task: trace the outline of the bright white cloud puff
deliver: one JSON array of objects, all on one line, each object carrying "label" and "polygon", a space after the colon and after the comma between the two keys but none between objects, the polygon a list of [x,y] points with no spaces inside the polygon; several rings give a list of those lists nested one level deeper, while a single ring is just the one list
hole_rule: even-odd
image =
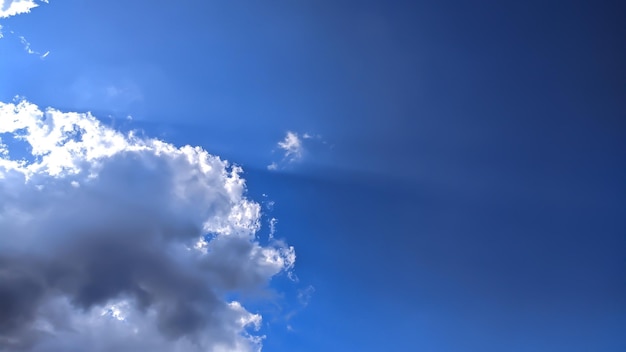
[{"label": "bright white cloud puff", "polygon": [[224,299],[230,293],[264,289],[272,277],[293,267],[295,260],[294,249],[276,241],[266,246],[256,240],[261,211],[259,205],[245,197],[246,187],[240,169],[198,147],[177,147],[163,141],[118,132],[102,124],[90,114],[68,113],[52,109],[43,110],[30,102],[0,103],[0,279],[0,351],[22,351],[43,352],[83,350],[109,352],[259,351],[263,337],[256,332],[262,316],[247,311],[240,302]]},{"label": "bright white cloud puff", "polygon": [[[38,2],[33,0],[0,0],[0,18],[5,18],[21,14],[30,12],[30,10],[38,6]],[[47,0],[39,1],[40,2],[47,3]]]}]

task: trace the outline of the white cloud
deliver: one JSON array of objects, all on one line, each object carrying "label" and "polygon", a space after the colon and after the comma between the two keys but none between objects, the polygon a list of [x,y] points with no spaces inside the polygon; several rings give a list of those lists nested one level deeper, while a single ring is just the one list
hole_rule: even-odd
[{"label": "white cloud", "polygon": [[[29,13],[31,9],[39,6],[38,2],[41,3],[48,3],[48,0],[35,1],[33,0],[0,0],[0,19],[22,14]],[[39,52],[32,49],[30,43],[23,36],[19,36],[20,41],[28,54],[37,55],[42,59],[44,59],[51,53],[48,51],[42,54]],[[0,24],[0,40],[5,36],[2,31],[3,27]],[[10,33],[15,34],[12,30]]]},{"label": "white cloud", "polygon": [[[263,337],[256,332],[262,316],[247,311],[241,303],[224,299],[229,292],[250,292],[265,288],[273,276],[291,269],[295,261],[294,249],[279,241],[264,245],[257,241],[261,212],[260,205],[246,198],[246,186],[240,169],[198,147],[184,146],[179,148],[160,140],[123,134],[105,126],[90,114],[68,113],[52,109],[42,110],[31,102],[0,103],[0,263],[0,350],[43,352],[77,350],[133,352],[138,351],[259,351]],[[15,155],[9,141],[14,138],[28,144],[28,155]]]},{"label": "white cloud", "polygon": [[[33,0],[0,0],[0,18],[6,18],[20,14],[27,13],[32,9],[39,6],[38,2]],[[41,1],[42,2],[47,3],[47,0]]]},{"label": "white cloud", "polygon": [[23,36],[19,36],[19,38],[24,47],[24,50],[28,52],[30,54],[35,54],[36,52],[31,49],[31,44]]},{"label": "white cloud", "polygon": [[[283,151],[283,158],[280,164],[296,162],[302,158],[304,150],[302,140],[298,134],[292,131],[288,131],[285,136],[285,138],[277,143],[278,148]],[[271,171],[278,170],[280,166],[278,162],[273,162],[267,166],[267,169]],[[309,134],[304,134],[307,136]]]},{"label": "white cloud", "polygon": [[280,141],[277,144],[278,149],[282,152],[282,159],[279,161],[274,161],[267,165],[267,169],[271,171],[288,168],[290,165],[303,160],[306,154],[310,154],[311,150],[316,151],[314,150],[321,144],[325,145],[328,143],[318,134],[314,135],[307,132],[301,134],[291,131],[287,131],[285,137]]},{"label": "white cloud", "polygon": [[26,52],[31,55],[37,55],[42,59],[44,59],[51,53],[48,51],[43,54],[39,52],[32,49],[31,46],[30,42],[28,42],[24,36],[19,36],[20,41],[22,44]]},{"label": "white cloud", "polygon": [[289,159],[291,161],[299,160],[302,156],[303,149],[302,142],[299,137],[298,134],[290,131],[288,131],[283,141],[278,142],[278,147],[284,151],[285,158]]},{"label": "white cloud", "polygon": [[278,222],[278,220],[277,219],[272,217],[269,221],[269,225],[270,229],[269,234],[269,238],[272,239],[274,238],[274,234],[276,233],[276,226]]}]

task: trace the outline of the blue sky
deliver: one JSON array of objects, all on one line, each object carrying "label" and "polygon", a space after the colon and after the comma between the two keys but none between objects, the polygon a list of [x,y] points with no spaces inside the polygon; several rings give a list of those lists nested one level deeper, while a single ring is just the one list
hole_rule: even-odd
[{"label": "blue sky", "polygon": [[[249,290],[247,284],[230,293],[251,312],[262,316],[263,351],[626,351],[626,90],[624,5],[616,1],[438,2],[328,1],[192,1],[179,2],[52,0],[22,14],[0,18],[0,102],[11,104],[17,94],[38,107],[91,113],[106,126],[124,132],[132,130],[179,146],[198,146],[243,168],[248,198],[260,204],[260,245],[277,251],[294,246],[297,257],[294,268],[287,265],[263,277],[268,288]],[[274,236],[281,244],[268,240],[270,219],[277,219]],[[17,150],[19,143],[0,133],[3,142]],[[0,341],[11,334],[0,327]],[[4,0],[3,12],[13,2]]]}]

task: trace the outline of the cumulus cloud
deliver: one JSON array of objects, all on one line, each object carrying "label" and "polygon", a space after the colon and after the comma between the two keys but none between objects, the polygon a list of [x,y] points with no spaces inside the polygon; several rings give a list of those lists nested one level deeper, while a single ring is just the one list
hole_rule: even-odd
[{"label": "cumulus cloud", "polygon": [[[39,5],[37,1],[31,0],[0,0],[0,18],[5,18],[21,14],[30,12],[31,10]],[[38,2],[47,3],[47,0],[43,0]]]},{"label": "cumulus cloud", "polygon": [[42,109],[26,101],[0,104],[0,313],[0,351],[48,352],[82,350],[103,352],[168,351],[259,351],[263,337],[257,332],[262,316],[248,311],[241,302],[225,299],[233,294],[263,290],[272,277],[293,267],[295,260],[294,249],[278,241],[262,245],[257,239],[261,213],[259,204],[246,198],[246,188],[241,169],[198,147],[178,147],[160,140],[121,133],[105,126],[90,114],[68,113],[52,109]]}]

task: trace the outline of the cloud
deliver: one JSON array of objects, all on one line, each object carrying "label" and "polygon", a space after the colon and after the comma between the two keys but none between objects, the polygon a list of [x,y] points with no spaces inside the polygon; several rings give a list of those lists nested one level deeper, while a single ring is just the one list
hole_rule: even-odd
[{"label": "cloud", "polygon": [[304,289],[299,290],[298,293],[298,300],[303,307],[305,307],[309,304],[314,292],[315,292],[315,289],[311,284]]},{"label": "cloud", "polygon": [[[304,150],[303,142],[298,133],[288,131],[285,136],[285,138],[277,143],[277,147],[283,152],[283,157],[280,163],[275,161],[267,165],[267,169],[271,171],[277,170],[283,165],[287,163],[293,163],[301,159],[302,159]],[[309,136],[306,133],[305,136]]]},{"label": "cloud", "polygon": [[22,44],[26,52],[31,55],[38,55],[41,59],[45,59],[50,53],[50,51],[47,51],[43,54],[39,52],[32,49],[31,46],[30,42],[28,42],[24,36],[19,36],[20,41]]},{"label": "cloud", "polygon": [[306,132],[301,134],[288,130],[283,140],[279,141],[277,144],[278,149],[282,151],[283,156],[280,161],[274,161],[267,165],[267,169],[271,171],[288,168],[289,165],[303,160],[306,154],[310,153],[311,149],[319,151],[319,145],[326,145],[326,149],[328,149],[327,143],[320,134],[314,135]]},{"label": "cloud", "polygon": [[[197,147],[177,147],[160,140],[120,133],[104,125],[91,115],[40,108],[26,101],[0,104],[0,269],[0,351],[44,352],[82,350],[102,352],[167,351],[259,351],[264,337],[257,332],[262,316],[248,311],[241,302],[224,299],[234,293],[252,293],[266,288],[272,276],[291,270],[295,262],[294,249],[278,241],[265,245],[256,240],[261,211],[259,204],[246,198],[245,180],[240,177],[241,169]],[[26,145],[26,150],[12,147],[18,142]]]},{"label": "cloud", "polygon": [[[6,18],[20,14],[27,13],[32,9],[39,6],[38,2],[31,0],[0,0],[0,18]],[[41,1],[42,2],[47,3],[47,0]]]},{"label": "cloud", "polygon": [[[38,2],[31,0],[0,0],[0,19],[22,14],[29,13],[31,9],[39,6]],[[42,53],[33,50],[30,43],[23,36],[19,36],[20,41],[27,53],[33,55],[38,55],[41,59],[45,59],[50,53],[49,51]],[[5,36],[2,31],[3,27],[0,24],[0,40]],[[48,0],[41,0],[40,3],[48,3]],[[10,30],[11,35],[15,33]]]},{"label": "cloud", "polygon": [[283,141],[278,142],[278,147],[284,151],[284,155],[287,160],[294,161],[299,159],[302,157],[303,147],[302,142],[297,133],[292,132],[288,131]]},{"label": "cloud", "polygon": [[270,226],[269,233],[269,238],[272,239],[273,239],[276,232],[276,226],[278,222],[278,220],[277,219],[272,217],[269,221],[269,228]]},{"label": "cloud", "polygon": [[[291,321],[294,317],[308,306],[315,292],[314,286],[308,285],[307,287],[298,290],[297,297],[299,305],[299,308],[296,309],[289,312],[285,317],[286,322]],[[286,327],[288,331],[292,332],[296,332],[292,324],[288,323]]]}]

